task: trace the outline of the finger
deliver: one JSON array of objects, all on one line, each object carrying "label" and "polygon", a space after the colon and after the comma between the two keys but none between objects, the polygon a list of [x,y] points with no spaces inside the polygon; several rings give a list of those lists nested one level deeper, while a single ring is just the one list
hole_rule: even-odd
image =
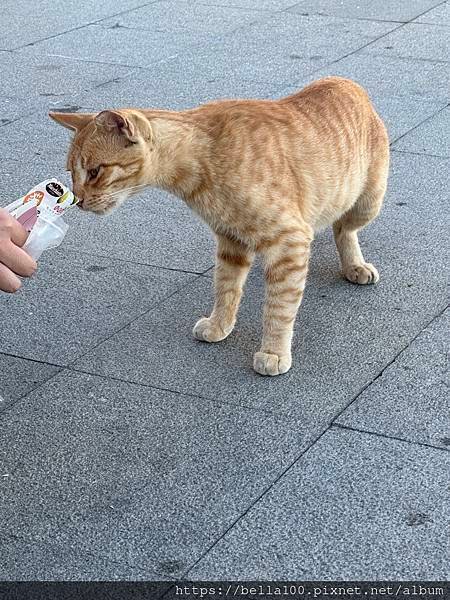
[{"label": "finger", "polygon": [[34,274],[37,268],[36,262],[21,248],[10,242],[6,242],[0,249],[0,261],[7,267],[17,275],[25,277],[29,277]]},{"label": "finger", "polygon": [[13,293],[19,290],[21,286],[20,279],[9,269],[4,265],[0,263],[0,290],[9,293]]},{"label": "finger", "polygon": [[27,231],[15,218],[11,217],[11,239],[14,244],[18,246],[22,247],[27,239],[29,234]]}]

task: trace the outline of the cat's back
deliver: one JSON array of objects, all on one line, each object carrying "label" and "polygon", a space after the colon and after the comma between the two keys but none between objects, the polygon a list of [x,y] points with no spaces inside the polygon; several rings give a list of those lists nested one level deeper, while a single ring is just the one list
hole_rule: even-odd
[{"label": "cat's back", "polygon": [[380,141],[385,144],[387,140],[387,135],[385,127],[374,107],[365,89],[355,81],[341,77],[326,77],[311,83],[297,92],[279,100],[280,105],[288,107],[297,113],[299,120],[303,126],[326,139],[330,133],[336,135],[342,134],[346,139],[347,143],[356,143],[367,142],[370,146],[373,141]]},{"label": "cat's back", "polygon": [[333,137],[338,135],[346,139],[347,143],[358,143],[371,137],[375,134],[386,138],[384,125],[375,110],[367,93],[361,85],[349,79],[338,77],[327,77],[313,82],[292,95],[276,100],[220,100],[206,104],[188,112],[203,125],[216,141],[228,141],[243,134],[253,138],[270,131],[276,135],[297,134],[304,138],[320,136],[322,142],[327,140],[331,142]]},{"label": "cat's back", "polygon": [[359,84],[351,79],[335,76],[330,76],[312,82],[303,88],[288,96],[280,100],[281,102],[298,101],[311,101],[319,103],[328,102],[335,96],[339,96],[342,101],[352,103],[356,101],[364,103],[366,102],[370,104],[370,99],[365,89]]},{"label": "cat's back", "polygon": [[342,111],[353,111],[357,109],[368,113],[372,113],[374,109],[366,90],[360,85],[352,80],[340,77],[334,76],[314,81],[298,91],[286,97],[280,99],[279,103],[283,105],[304,109],[317,110],[327,107],[331,107],[338,108]]}]

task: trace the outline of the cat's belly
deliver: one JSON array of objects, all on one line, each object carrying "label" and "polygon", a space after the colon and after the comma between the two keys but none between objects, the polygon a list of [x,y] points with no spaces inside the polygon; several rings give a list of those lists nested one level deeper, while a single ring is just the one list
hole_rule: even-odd
[{"label": "cat's belly", "polygon": [[292,228],[293,224],[307,223],[315,232],[331,225],[352,207],[360,195],[364,185],[365,177],[353,176],[341,182],[338,188],[331,185],[327,189],[319,188],[314,185],[300,190],[291,189],[292,194],[283,194],[275,197],[271,190],[258,190],[258,194],[252,190],[246,194],[236,191],[232,194],[222,194],[217,189],[214,196],[190,206],[214,232],[214,233],[240,242],[248,246],[258,246],[261,240],[275,237],[280,231]]},{"label": "cat's belly", "polygon": [[318,190],[308,198],[304,199],[305,212],[308,216],[307,219],[312,228],[317,231],[331,225],[353,207],[363,191],[366,178],[365,173],[354,177],[350,177],[340,183],[339,189],[331,187],[327,190],[322,189]]}]

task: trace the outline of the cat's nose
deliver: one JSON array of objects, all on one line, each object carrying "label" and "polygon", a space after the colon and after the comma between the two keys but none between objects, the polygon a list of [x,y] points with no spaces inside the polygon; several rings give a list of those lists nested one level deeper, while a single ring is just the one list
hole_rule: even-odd
[{"label": "cat's nose", "polygon": [[80,199],[79,199],[77,204],[78,208],[82,209],[83,211],[84,205],[84,200]]}]

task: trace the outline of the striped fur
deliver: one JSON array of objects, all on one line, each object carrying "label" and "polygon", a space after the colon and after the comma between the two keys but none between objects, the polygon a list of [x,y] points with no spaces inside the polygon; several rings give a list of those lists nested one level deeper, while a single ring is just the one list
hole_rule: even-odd
[{"label": "striped fur", "polygon": [[354,283],[365,284],[378,281],[378,274],[374,266],[365,262],[359,246],[357,231],[369,223],[379,212],[386,187],[389,162],[389,150],[386,130],[364,90],[351,80],[331,77],[313,83],[294,95],[276,101],[258,100],[231,100],[219,101],[181,112],[170,111],[126,109],[95,114],[51,114],[56,121],[76,131],[68,156],[68,167],[72,172],[75,193],[83,200],[81,208],[99,213],[109,212],[133,193],[148,185],[159,187],[179,196],[210,225],[217,238],[217,250],[215,280],[216,300],[210,317],[201,319],[194,327],[194,337],[207,342],[217,342],[228,336],[233,329],[245,280],[256,253],[262,254],[265,266],[266,292],[262,346],[254,358],[254,369],[265,376],[285,373],[291,366],[291,343],[294,320],[304,292],[311,243],[316,229],[332,224],[344,276]]}]

